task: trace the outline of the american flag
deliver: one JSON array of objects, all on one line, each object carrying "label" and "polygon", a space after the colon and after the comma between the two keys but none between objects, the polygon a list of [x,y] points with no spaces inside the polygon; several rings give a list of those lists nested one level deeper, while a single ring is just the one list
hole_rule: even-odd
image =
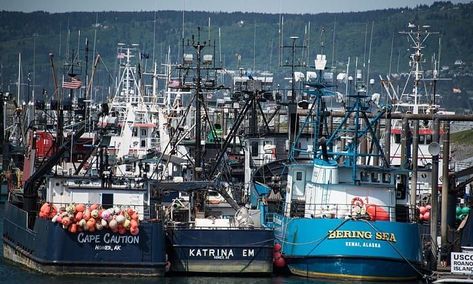
[{"label": "american flag", "polygon": [[80,88],[82,83],[81,80],[74,77],[71,77],[71,81],[63,81],[62,86],[63,88],[68,89],[78,89]]}]

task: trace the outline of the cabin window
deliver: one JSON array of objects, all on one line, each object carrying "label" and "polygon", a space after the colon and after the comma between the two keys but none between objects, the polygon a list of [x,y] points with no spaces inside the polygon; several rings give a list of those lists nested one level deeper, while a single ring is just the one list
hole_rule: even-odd
[{"label": "cabin window", "polygon": [[299,171],[297,172],[296,173],[296,181],[302,181],[303,172]]},{"label": "cabin window", "polygon": [[253,157],[259,156],[258,155],[258,144],[260,144],[256,141],[255,141],[251,143],[251,152]]},{"label": "cabin window", "polygon": [[419,135],[419,144],[425,144],[425,135]]},{"label": "cabin window", "polygon": [[113,194],[109,193],[103,193],[102,196],[102,207],[105,209],[112,208],[113,206],[113,200],[114,202]]},{"label": "cabin window", "polygon": [[269,145],[273,144],[271,143],[273,142],[269,140],[265,140],[267,141],[264,141],[264,146]]},{"label": "cabin window", "polygon": [[380,182],[379,181],[378,173],[371,173],[371,182],[376,183]]},{"label": "cabin window", "polygon": [[382,182],[385,183],[390,183],[391,181],[391,175],[386,173],[385,172],[382,176],[383,178]]},{"label": "cabin window", "polygon": [[425,141],[426,139],[425,143],[428,144],[432,143],[432,135],[426,135],[426,137]]},{"label": "cabin window", "polygon": [[366,182],[368,181],[369,177],[369,176],[366,172],[362,172],[361,171],[360,176],[361,181]]},{"label": "cabin window", "polygon": [[141,129],[141,136],[147,136],[147,129]]},{"label": "cabin window", "polygon": [[395,134],[394,137],[394,142],[399,144],[400,142],[401,144],[401,135],[399,134]]},{"label": "cabin window", "polygon": [[132,136],[134,137],[138,136],[138,129],[136,128],[132,128]]},{"label": "cabin window", "polygon": [[142,148],[146,147],[146,140],[142,139],[141,142],[141,146]]}]

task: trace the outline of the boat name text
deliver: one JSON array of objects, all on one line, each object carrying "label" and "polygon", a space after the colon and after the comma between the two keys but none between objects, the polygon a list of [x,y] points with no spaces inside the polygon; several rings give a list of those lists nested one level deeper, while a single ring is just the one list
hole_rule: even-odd
[{"label": "boat name text", "polygon": [[[368,231],[359,231],[341,230],[337,230],[335,231],[329,231],[328,239],[365,239],[369,240],[373,238],[373,234],[372,232]],[[394,243],[397,241],[394,233],[380,232],[376,232],[374,235],[375,240],[392,242]]]},{"label": "boat name text", "polygon": [[104,244],[139,244],[139,236],[137,236],[115,235],[110,233],[106,233],[103,235],[98,235],[86,234],[82,232],[77,235],[77,241],[80,243]]},{"label": "boat name text", "polygon": [[[229,259],[234,257],[235,255],[233,249],[209,249],[205,248],[207,249],[189,249],[189,257],[210,257],[214,259]],[[254,257],[255,255],[255,250],[253,249],[243,249],[241,255],[243,257]]]}]

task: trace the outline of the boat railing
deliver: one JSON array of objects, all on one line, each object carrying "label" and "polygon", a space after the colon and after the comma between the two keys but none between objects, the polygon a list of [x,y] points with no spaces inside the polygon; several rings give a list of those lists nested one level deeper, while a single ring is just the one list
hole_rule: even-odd
[{"label": "boat railing", "polygon": [[350,218],[355,219],[361,219],[374,221],[411,222],[417,220],[417,208],[406,205],[387,206],[387,205],[366,204],[358,201],[347,204],[337,203],[309,203],[299,200],[294,200],[289,204],[284,204],[280,203],[277,205],[268,203],[268,214],[266,214],[264,221],[271,223],[273,220],[274,214],[283,214],[289,217],[339,219],[346,219]]}]

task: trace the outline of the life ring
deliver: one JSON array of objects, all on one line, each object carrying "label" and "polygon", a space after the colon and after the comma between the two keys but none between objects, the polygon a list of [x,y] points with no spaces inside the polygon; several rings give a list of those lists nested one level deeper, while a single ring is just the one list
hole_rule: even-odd
[{"label": "life ring", "polygon": [[364,202],[362,198],[360,197],[354,197],[351,202],[352,208],[352,213],[359,214],[363,214],[366,212],[365,209]]},{"label": "life ring", "polygon": [[362,207],[364,206],[364,202],[362,198],[360,197],[354,197],[351,202],[352,205],[358,207]]}]

